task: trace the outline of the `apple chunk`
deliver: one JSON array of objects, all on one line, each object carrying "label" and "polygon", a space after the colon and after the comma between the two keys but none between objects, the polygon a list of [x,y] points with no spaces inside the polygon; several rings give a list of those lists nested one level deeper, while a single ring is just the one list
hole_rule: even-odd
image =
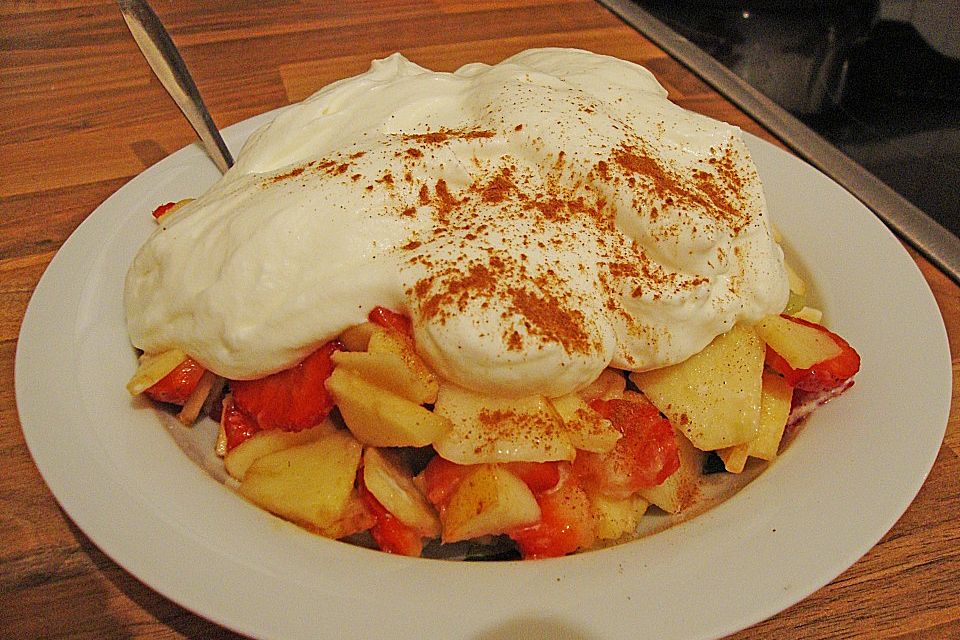
[{"label": "apple chunk", "polygon": [[772,315],[766,317],[755,326],[755,330],[759,336],[769,347],[783,358],[794,369],[805,369],[840,355],[842,349],[827,333],[810,326],[792,321],[780,316]]},{"label": "apple chunk", "polygon": [[717,450],[718,455],[724,463],[724,469],[730,473],[741,473],[745,467],[747,459],[749,456],[749,449],[750,443],[741,444]]},{"label": "apple chunk", "polygon": [[355,352],[360,351],[366,351],[369,343],[370,337],[374,332],[380,330],[378,326],[370,322],[366,322],[351,327],[345,330],[338,338],[347,350]]},{"label": "apple chunk", "polygon": [[763,376],[763,393],[761,405],[761,413],[760,432],[757,437],[749,443],[749,455],[766,460],[773,460],[777,456],[780,443],[790,414],[793,394],[793,389],[782,377],[766,371]]},{"label": "apple chunk", "polygon": [[591,503],[599,521],[597,537],[602,540],[616,540],[635,533],[642,517],[649,507],[649,502],[639,495],[631,496],[627,498],[619,499],[599,495],[591,497]]},{"label": "apple chunk", "polygon": [[230,476],[238,480],[242,480],[250,466],[257,460],[268,454],[305,443],[315,441],[332,431],[334,427],[329,423],[323,423],[315,427],[297,432],[292,432],[275,429],[258,431],[249,438],[226,453],[224,463],[226,470]]},{"label": "apple chunk", "polygon": [[449,419],[453,428],[433,442],[434,448],[444,459],[463,465],[483,463],[521,461],[538,462],[574,459],[576,452],[564,428],[563,421],[544,396],[530,396],[519,398],[503,398],[481,395],[453,385],[443,384],[435,405],[435,412]]},{"label": "apple chunk", "polygon": [[438,381],[436,376],[414,349],[414,343],[407,335],[398,332],[379,328],[372,332],[367,347],[367,351],[372,354],[392,353],[402,358],[411,375],[419,379],[421,385],[431,390],[432,397],[426,402],[432,402],[435,397],[438,386]]},{"label": "apple chunk", "polygon": [[697,448],[706,451],[714,450],[748,442],[757,436],[760,416],[761,381],[765,353],[763,343],[754,331],[738,324],[730,331],[717,337],[705,349],[681,363],[656,370],[630,374],[630,378],[637,386]]},{"label": "apple chunk", "polygon": [[661,484],[653,487],[640,489],[638,493],[646,500],[669,513],[679,513],[691,505],[699,495],[703,464],[706,454],[695,447],[683,434],[678,431],[676,438],[680,463],[679,468]]},{"label": "apple chunk", "polygon": [[416,352],[412,341],[409,337],[398,332],[385,329],[373,323],[368,322],[348,329],[340,337],[349,350],[335,353],[331,359],[338,366],[349,370],[370,382],[418,404],[429,404],[435,401],[438,388],[438,378]]},{"label": "apple chunk", "polygon": [[166,351],[154,354],[143,353],[139,356],[137,369],[127,384],[127,390],[132,395],[138,395],[158,382],[165,377],[182,363],[188,357],[184,352],[178,349],[171,349]]},{"label": "apple chunk", "polygon": [[598,453],[605,453],[613,449],[623,434],[609,421],[594,410],[577,394],[569,394],[564,396],[549,399],[550,403],[561,418],[567,435],[572,444],[576,449]]},{"label": "apple chunk", "polygon": [[437,537],[440,533],[440,521],[434,508],[429,503],[415,484],[411,475],[405,472],[396,458],[391,452],[375,448],[366,448],[363,457],[363,480],[367,489],[385,509],[402,522],[425,537]]},{"label": "apple chunk", "polygon": [[500,534],[514,528],[533,524],[540,519],[540,508],[533,494],[526,484],[511,472],[498,465],[484,464],[479,466],[461,481],[452,494],[441,516],[443,527],[442,540],[447,543],[476,538],[485,535]]},{"label": "apple chunk", "polygon": [[367,446],[386,447],[412,446],[419,447],[427,445],[439,438],[451,428],[449,420],[413,402],[384,389],[345,369],[337,367],[326,382],[326,388],[331,394],[347,426],[357,439]]},{"label": "apple chunk", "polygon": [[769,372],[764,372],[763,380],[759,434],[750,442],[718,451],[727,471],[734,473],[741,473],[749,456],[769,461],[776,458],[784,430],[790,413],[793,389],[782,377]]},{"label": "apple chunk", "polygon": [[578,391],[577,393],[584,401],[589,402],[598,399],[609,399],[622,397],[626,386],[626,379],[623,373],[614,369],[608,368],[603,370],[596,380]]},{"label": "apple chunk", "polygon": [[331,361],[337,366],[350,371],[367,381],[417,404],[433,403],[436,399],[438,385],[435,377],[422,375],[421,371],[411,366],[400,354],[392,352],[359,352],[342,351],[331,354]]},{"label": "apple chunk", "polygon": [[249,467],[239,488],[239,493],[252,502],[276,515],[326,535],[335,530],[339,533],[339,524],[350,512],[355,496],[354,484],[361,457],[361,446],[347,431],[330,431],[318,440],[273,452],[258,459]]}]

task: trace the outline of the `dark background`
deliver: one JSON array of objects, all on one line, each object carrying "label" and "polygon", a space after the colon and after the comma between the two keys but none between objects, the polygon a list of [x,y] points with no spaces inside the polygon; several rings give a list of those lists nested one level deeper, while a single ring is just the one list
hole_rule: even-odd
[{"label": "dark background", "polygon": [[637,4],[700,47],[753,86],[781,105],[955,234],[960,235],[960,62],[957,58],[960,2],[955,0],[634,0]]}]

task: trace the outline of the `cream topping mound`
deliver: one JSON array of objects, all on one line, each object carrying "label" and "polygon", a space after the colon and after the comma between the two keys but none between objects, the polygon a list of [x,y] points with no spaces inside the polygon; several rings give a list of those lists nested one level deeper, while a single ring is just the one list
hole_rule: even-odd
[{"label": "cream topping mound", "polygon": [[178,346],[215,372],[233,379],[256,378],[292,365],[381,305],[410,315],[419,351],[442,377],[467,388],[500,396],[562,395],[592,382],[606,366],[640,371],[683,361],[739,321],[751,322],[782,309],[789,292],[780,247],[773,241],[760,181],[738,129],[677,107],[647,69],[621,60],[568,48],[525,51],[496,65],[471,64],[453,73],[430,72],[398,55],[374,62],[368,72],[333,84],[283,113],[251,137],[232,169],[202,197],[166,218],[137,255],[126,281],[125,304],[132,343],[149,352]]}]

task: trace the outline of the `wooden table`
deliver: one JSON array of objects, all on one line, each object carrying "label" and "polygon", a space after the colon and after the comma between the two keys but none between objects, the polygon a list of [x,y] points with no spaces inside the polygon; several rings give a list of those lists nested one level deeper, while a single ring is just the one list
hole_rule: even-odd
[{"label": "wooden table", "polygon": [[[233,635],[171,603],[123,571],[94,546],[57,505],[32,462],[18,423],[13,386],[14,356],[20,324],[32,290],[58,248],[83,219],[109,195],[146,168],[195,138],[147,67],[125,27],[115,4],[104,0],[23,0],[0,5],[0,159],[0,427],[0,638],[225,638]],[[365,70],[371,59],[399,50],[425,66],[449,71],[468,61],[495,62],[522,49],[539,46],[576,46],[640,62],[655,72],[678,104],[736,124],[769,140],[770,136],[669,57],[591,0],[399,0],[323,2],[311,0],[211,1],[155,0],[154,7],[170,30],[220,127],[303,98],[329,81]],[[916,637],[960,637],[960,435],[956,387],[945,444],[925,485],[909,510],[877,546],[845,573],[809,598],[735,638]],[[944,315],[953,354],[960,343],[960,289],[924,260],[917,258]]]}]

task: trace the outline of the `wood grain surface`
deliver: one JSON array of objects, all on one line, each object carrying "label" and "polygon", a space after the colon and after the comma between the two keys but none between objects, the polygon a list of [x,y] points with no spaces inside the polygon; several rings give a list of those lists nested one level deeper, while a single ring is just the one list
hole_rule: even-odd
[{"label": "wood grain surface", "polygon": [[[129,575],[98,550],[59,508],[33,464],[20,429],[14,398],[14,357],[21,321],[32,291],[59,246],[104,199],[140,172],[195,138],[138,53],[114,3],[101,0],[7,0],[0,8],[0,339],[0,638],[230,638],[234,635],[168,601]],[[591,0],[369,0],[326,2],[307,0],[208,0],[154,0],[153,4],[190,66],[218,125],[223,126],[303,98],[328,82],[366,69],[371,59],[397,51],[426,66],[448,71],[470,61],[495,62],[522,49],[538,46],[581,47],[639,62],[653,70],[678,104],[730,122],[770,140],[769,135],[669,57]],[[876,547],[834,581],[805,600],[734,638],[960,638],[960,434],[956,385],[947,436],[933,470],[913,505]],[[953,354],[960,345],[960,289],[924,260],[916,258],[943,311]],[[885,301],[863,313],[881,313]]]}]

